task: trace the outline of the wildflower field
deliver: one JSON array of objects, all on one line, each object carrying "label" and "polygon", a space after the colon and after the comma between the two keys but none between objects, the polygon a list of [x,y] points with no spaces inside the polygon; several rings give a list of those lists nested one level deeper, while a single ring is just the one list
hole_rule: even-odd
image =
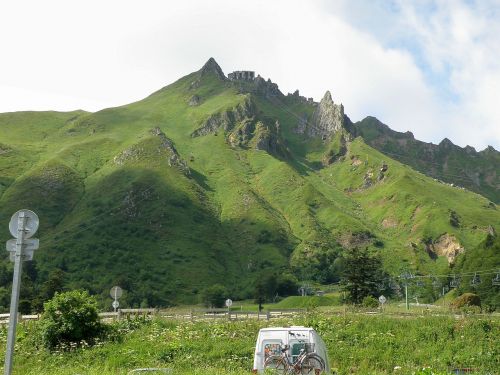
[{"label": "wildflower field", "polygon": [[[125,320],[113,324],[113,333],[107,340],[98,342],[92,347],[82,343],[73,345],[50,352],[37,343],[37,322],[25,323],[19,327],[15,359],[14,374],[44,375],[125,374],[136,368],[170,368],[173,374],[249,374],[252,368],[254,347],[258,330],[263,327],[297,325],[312,326],[321,334],[328,348],[331,367],[338,374],[449,374],[452,368],[472,368],[476,370],[475,374],[497,374],[500,367],[500,321],[497,317],[473,316],[458,317],[413,315],[409,316],[366,315],[353,313],[333,316],[327,312],[313,312],[299,317],[266,321],[245,320],[239,321],[216,320],[212,321],[177,321],[158,318],[150,320],[141,319]],[[6,337],[6,326],[0,332],[3,359]]]}]

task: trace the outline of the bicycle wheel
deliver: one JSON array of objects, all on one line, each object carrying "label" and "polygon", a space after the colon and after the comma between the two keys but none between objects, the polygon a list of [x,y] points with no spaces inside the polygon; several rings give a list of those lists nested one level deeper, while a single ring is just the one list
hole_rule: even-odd
[{"label": "bicycle wheel", "polygon": [[301,375],[302,374],[317,375],[325,372],[325,364],[322,358],[315,354],[309,354],[304,357],[301,361],[299,365]]},{"label": "bicycle wheel", "polygon": [[267,358],[264,364],[264,374],[274,374],[278,375],[287,374],[288,368],[288,366],[284,359],[280,356],[269,356],[271,357]]}]

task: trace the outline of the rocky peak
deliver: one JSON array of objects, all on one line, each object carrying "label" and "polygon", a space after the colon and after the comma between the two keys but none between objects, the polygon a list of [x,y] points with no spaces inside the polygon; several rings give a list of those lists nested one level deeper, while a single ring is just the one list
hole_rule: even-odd
[{"label": "rocky peak", "polygon": [[490,154],[498,153],[498,152],[493,146],[489,145],[483,150],[479,152],[483,153],[487,153],[485,154],[492,153]]},{"label": "rocky peak", "polygon": [[222,70],[218,64],[212,56],[204,65],[201,69],[200,72],[202,77],[207,75],[210,74],[215,74],[219,79],[223,80],[227,79],[226,78]]},{"label": "rocky peak", "polygon": [[474,154],[476,153],[476,149],[473,147],[469,145],[466,145],[464,149],[468,154]]},{"label": "rocky peak", "polygon": [[331,91],[327,90],[324,95],[320,103],[321,104],[325,103],[332,104],[334,103],[330,92]]},{"label": "rocky peak", "polygon": [[439,144],[439,146],[448,147],[454,146],[454,145],[448,138],[444,138]]},{"label": "rocky peak", "polygon": [[344,127],[344,108],[342,104],[338,105],[334,103],[330,92],[327,91],[317,107],[313,115],[312,122],[307,130],[308,134],[311,136],[319,136],[325,139],[329,138]]}]

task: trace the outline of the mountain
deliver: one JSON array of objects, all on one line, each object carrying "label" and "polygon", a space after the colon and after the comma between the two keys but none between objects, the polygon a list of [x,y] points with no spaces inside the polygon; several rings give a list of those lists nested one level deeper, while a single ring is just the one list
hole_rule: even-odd
[{"label": "mountain", "polygon": [[490,146],[483,150],[478,152],[470,145],[463,148],[453,144],[447,137],[437,145],[416,140],[411,132],[402,133],[393,130],[373,117],[368,117],[354,124],[354,133],[360,136],[370,145],[388,156],[411,166],[421,172],[445,182],[464,187],[483,195],[496,203],[500,203],[500,153]]},{"label": "mountain", "polygon": [[[160,306],[197,301],[201,289],[213,283],[225,284],[233,298],[251,298],[254,281],[269,273],[292,274],[299,279],[327,283],[339,281],[345,251],[356,246],[368,247],[382,257],[386,271],[395,276],[407,268],[420,273],[450,273],[470,264],[482,268],[480,248],[490,232],[500,227],[500,212],[495,204],[478,194],[436,180],[417,171],[410,164],[372,148],[359,123],[353,124],[340,104],[334,103],[328,91],[319,104],[296,93],[284,95],[276,84],[250,72],[235,72],[226,76],[213,58],[198,71],[190,74],[135,103],[94,112],[21,112],[0,114],[0,241],[10,238],[7,228],[11,215],[20,208],[31,208],[40,216],[40,248],[28,269],[22,298],[29,301],[60,269],[65,273],[64,287],[85,288],[100,296],[102,303],[107,305],[109,287],[119,285],[126,290],[121,302],[122,306]],[[0,306],[7,306],[11,267],[6,252],[0,265]],[[487,267],[499,267],[500,259],[496,252]]]}]

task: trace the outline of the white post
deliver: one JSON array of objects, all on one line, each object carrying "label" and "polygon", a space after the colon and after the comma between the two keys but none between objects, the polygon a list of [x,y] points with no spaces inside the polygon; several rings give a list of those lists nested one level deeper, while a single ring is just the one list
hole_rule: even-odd
[{"label": "white post", "polygon": [[18,218],[18,234],[16,242],[16,247],[12,290],[9,323],[7,343],[4,372],[5,375],[11,375],[12,371],[14,350],[16,335],[16,330],[20,290],[22,266],[22,253],[25,234],[24,230],[26,217],[24,212],[21,212]]},{"label": "white post", "polygon": [[405,294],[406,306],[406,310],[409,310],[408,293],[408,283],[406,280],[405,287]]}]

